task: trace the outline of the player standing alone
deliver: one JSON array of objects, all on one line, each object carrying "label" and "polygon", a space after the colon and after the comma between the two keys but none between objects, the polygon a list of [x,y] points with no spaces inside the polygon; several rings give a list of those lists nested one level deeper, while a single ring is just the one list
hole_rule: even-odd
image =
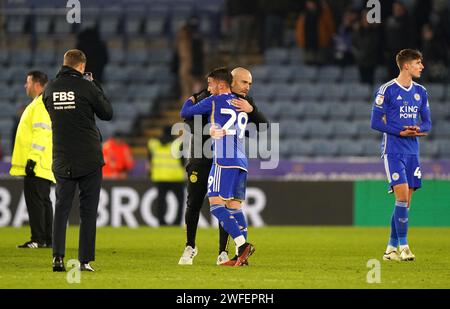
[{"label": "player standing alone", "polygon": [[395,207],[391,219],[391,234],[387,249],[383,257],[384,260],[408,261],[416,259],[408,245],[407,237],[408,225],[408,212],[410,208],[412,195],[414,191],[421,187],[421,175],[419,157],[419,146],[418,137],[426,136],[431,127],[430,111],[426,89],[411,79],[419,78],[424,67],[422,63],[422,55],[418,50],[403,49],[396,56],[396,61],[400,71],[399,76],[380,87],[377,92],[372,108],[371,127],[383,133],[382,148],[382,155],[389,184],[395,195]]},{"label": "player standing alone", "polygon": [[214,140],[214,150],[213,161],[208,180],[208,193],[211,214],[215,216],[226,232],[233,238],[238,249],[238,256],[234,266],[242,266],[254,251],[254,246],[246,241],[246,237],[240,227],[245,225],[238,222],[239,218],[234,216],[234,209],[240,209],[240,205],[245,198],[245,194],[247,174],[247,160],[244,149],[244,143],[245,129],[249,118],[245,112],[238,112],[232,102],[237,96],[231,93],[232,74],[226,69],[220,68],[211,72],[208,76],[208,89],[212,95],[194,105],[192,97],[186,101],[181,112],[181,118],[189,118],[197,114],[208,114],[211,125],[222,128],[226,135],[222,138]]}]

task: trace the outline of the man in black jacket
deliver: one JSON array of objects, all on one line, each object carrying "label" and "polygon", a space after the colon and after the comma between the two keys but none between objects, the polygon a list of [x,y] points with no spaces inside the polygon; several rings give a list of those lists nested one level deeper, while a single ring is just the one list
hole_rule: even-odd
[{"label": "man in black jacket", "polygon": [[[198,250],[195,244],[196,233],[199,220],[200,211],[207,191],[208,183],[208,178],[212,163],[212,159],[205,156],[202,150],[205,149],[204,144],[210,137],[209,135],[204,135],[199,132],[194,131],[194,119],[186,119],[185,121],[190,127],[192,134],[189,160],[186,167],[188,179],[187,192],[188,190],[187,207],[185,217],[187,239],[185,249],[179,261],[179,265],[192,265],[193,259],[197,254]],[[246,112],[248,115],[248,122],[254,123],[258,128],[260,124],[268,124],[268,121],[263,114],[259,112],[252,99],[248,95],[252,82],[251,72],[246,69],[238,67],[231,72],[233,76],[233,81],[231,87],[232,91],[241,98],[233,101],[233,105],[235,105],[238,112]],[[228,262],[228,256],[226,250],[228,239],[228,233],[219,225],[219,256],[216,264],[220,265]],[[193,96],[196,103],[210,95],[207,89]],[[202,130],[208,123],[208,115],[202,115]]]},{"label": "man in black jacket", "polygon": [[102,166],[104,165],[101,142],[101,135],[95,123],[95,115],[102,120],[111,120],[113,113],[111,105],[98,84],[91,78],[83,78],[86,62],[86,56],[82,51],[74,49],[66,52],[64,56],[64,64],[54,80],[48,83],[43,95],[43,100],[51,118],[53,135],[53,170],[56,180],[56,203],[54,219],[53,240],[53,271],[65,271],[63,259],[65,254],[66,226],[77,184],[79,188],[81,226],[80,227],[79,252],[80,270],[87,271],[94,271],[88,262],[95,260],[95,246],[97,213],[102,177]]}]

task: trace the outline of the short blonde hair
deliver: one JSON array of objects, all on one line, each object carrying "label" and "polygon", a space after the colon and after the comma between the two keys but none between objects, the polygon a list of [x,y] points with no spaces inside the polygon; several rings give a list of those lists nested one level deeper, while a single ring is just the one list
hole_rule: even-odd
[{"label": "short blonde hair", "polygon": [[64,55],[64,65],[68,66],[73,68],[77,66],[81,63],[85,63],[87,62],[86,55],[80,50],[76,49],[72,49],[67,51]]}]

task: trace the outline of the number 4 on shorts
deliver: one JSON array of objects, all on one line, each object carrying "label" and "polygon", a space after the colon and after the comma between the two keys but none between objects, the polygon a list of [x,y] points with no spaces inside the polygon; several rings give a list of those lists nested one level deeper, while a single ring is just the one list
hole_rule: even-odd
[{"label": "number 4 on shorts", "polygon": [[421,174],[420,167],[417,167],[414,172],[414,176],[415,176],[419,179],[421,179]]}]

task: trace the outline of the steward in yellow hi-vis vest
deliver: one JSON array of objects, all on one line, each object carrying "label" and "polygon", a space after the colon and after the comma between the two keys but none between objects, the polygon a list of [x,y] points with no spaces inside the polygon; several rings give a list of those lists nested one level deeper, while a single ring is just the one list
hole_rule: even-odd
[{"label": "steward in yellow hi-vis vest", "polygon": [[27,78],[25,86],[26,92],[30,98],[34,98],[32,102],[27,106],[22,115],[16,133],[10,172],[14,176],[24,176],[24,196],[29,216],[29,220],[31,231],[31,240],[17,247],[22,248],[39,248],[52,247],[53,210],[52,203],[50,199],[50,191],[51,183],[56,183],[52,168],[52,148],[53,143],[52,138],[52,125],[50,117],[43,102],[42,93],[48,80],[47,75],[39,71],[32,71],[27,74]]},{"label": "steward in yellow hi-vis vest", "polygon": [[150,139],[148,143],[148,148],[151,155],[150,166],[151,164],[151,169],[150,173],[152,182],[180,182],[184,181],[185,177],[185,172],[180,158],[176,158],[172,155],[171,150],[173,146],[176,150],[181,146],[181,142],[177,141],[170,142],[162,144],[160,140],[156,139]]},{"label": "steward in yellow hi-vis vest", "polygon": [[[172,153],[173,148],[175,152],[180,149],[181,141],[177,140],[174,141],[171,135],[171,129],[168,125],[164,130],[163,136],[159,139],[152,138],[148,142],[148,150],[150,166],[150,177],[152,182],[158,189],[157,207],[158,211],[157,217],[160,225],[165,225],[170,224],[177,225],[181,225],[184,196],[184,189],[185,173],[182,158],[176,158]],[[175,218],[165,218],[167,208],[166,197],[169,191],[174,192],[178,205]]]},{"label": "steward in yellow hi-vis vest", "polygon": [[56,183],[52,170],[52,139],[51,120],[42,100],[42,95],[38,95],[25,109],[20,120],[17,130],[12,158],[12,166],[9,174],[16,176],[26,176],[26,167],[29,159],[35,162],[34,170],[35,176],[49,180]]}]

